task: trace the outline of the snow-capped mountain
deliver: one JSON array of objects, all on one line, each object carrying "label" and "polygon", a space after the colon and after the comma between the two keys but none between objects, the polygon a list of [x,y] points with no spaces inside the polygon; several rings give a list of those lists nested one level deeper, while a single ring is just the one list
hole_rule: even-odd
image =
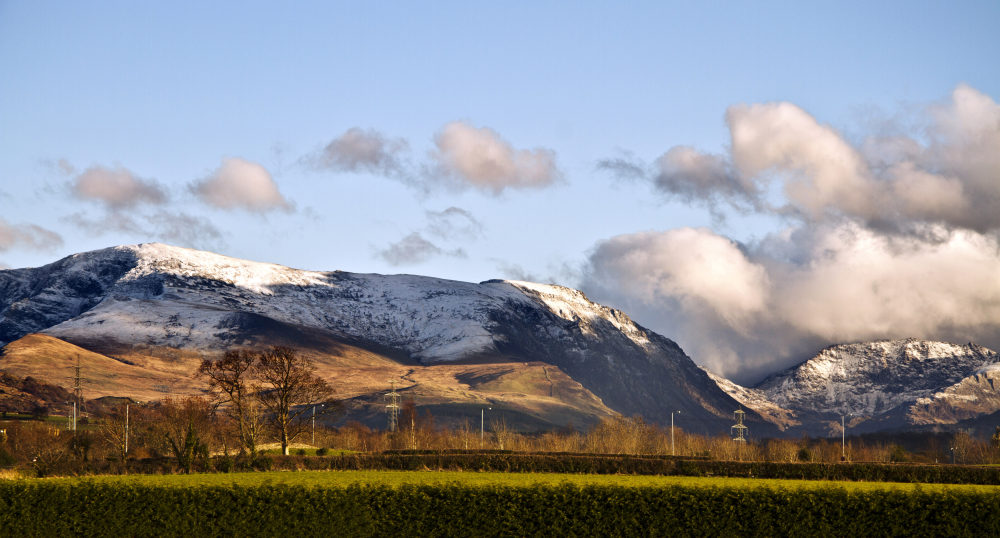
[{"label": "snow-capped mountain", "polygon": [[912,339],[831,346],[801,364],[766,379],[750,389],[722,381],[718,384],[736,399],[764,414],[782,418],[786,422],[773,421],[783,427],[795,426],[810,433],[827,430],[845,414],[853,427],[865,430],[902,428],[934,424],[953,424],[957,421],[1000,410],[1000,395],[997,391],[1000,355],[989,349],[973,344],[962,345]]},{"label": "snow-capped mountain", "polygon": [[276,334],[298,346],[329,349],[329,341],[349,343],[416,366],[498,361],[538,361],[557,367],[615,411],[659,422],[672,410],[682,410],[690,420],[689,429],[711,431],[728,421],[737,403],[724,392],[671,341],[636,324],[622,312],[591,302],[579,291],[553,285],[495,280],[475,284],[419,276],[307,271],[159,244],[140,244],[77,254],[41,268],[0,271],[0,346],[36,332],[100,352],[140,347],[214,353],[237,346],[266,344]]}]

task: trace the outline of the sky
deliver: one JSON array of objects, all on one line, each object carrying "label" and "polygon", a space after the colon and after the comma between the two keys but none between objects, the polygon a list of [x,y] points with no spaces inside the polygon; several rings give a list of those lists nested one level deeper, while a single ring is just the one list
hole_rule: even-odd
[{"label": "sky", "polygon": [[40,266],[73,253],[116,245],[156,241],[306,269],[421,274],[470,282],[503,277],[574,286],[674,340],[704,367],[746,384],[807,358],[826,345],[880,338],[933,338],[1000,346],[1000,2],[432,2],[295,2],[0,2],[0,266]]}]

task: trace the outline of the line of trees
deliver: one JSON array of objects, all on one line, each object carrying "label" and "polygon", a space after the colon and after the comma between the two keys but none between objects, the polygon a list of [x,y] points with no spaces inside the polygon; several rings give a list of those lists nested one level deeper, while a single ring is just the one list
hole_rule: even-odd
[{"label": "line of trees", "polygon": [[[290,446],[313,428],[313,418],[335,413],[339,408],[329,384],[317,375],[312,362],[289,348],[275,347],[263,350],[231,350],[218,360],[203,360],[195,375],[206,382],[208,397],[170,399],[143,405],[130,402],[72,433],[60,422],[23,422],[7,425],[0,441],[0,467],[15,465],[34,467],[40,474],[95,459],[123,461],[128,459],[173,458],[178,469],[210,468],[207,462],[214,455],[245,455],[253,461],[265,443],[276,440],[282,454],[288,455]],[[334,430],[321,426],[315,430],[316,446],[336,450],[371,452],[393,449],[439,450],[454,449],[492,449],[534,452],[567,452],[613,454],[671,454],[729,460],[792,462],[840,462],[843,450],[850,461],[887,462],[919,461],[923,462],[1000,463],[1000,426],[991,440],[978,440],[962,431],[917,453],[890,441],[863,441],[851,438],[844,449],[838,440],[776,439],[737,444],[728,437],[708,437],[677,430],[672,444],[670,431],[634,417],[611,417],[583,432],[571,429],[527,435],[514,431],[501,419],[492,422],[484,433],[468,422],[453,428],[438,427],[429,411],[420,412],[411,400],[403,403],[398,432],[377,431],[354,421]]]},{"label": "line of trees", "polygon": [[[96,468],[119,473],[108,463],[147,459],[173,462],[167,469],[183,471],[222,469],[219,462],[243,454],[247,466],[268,459],[245,448],[234,412],[221,410],[207,399],[195,397],[176,400],[169,399],[154,405],[131,405],[127,448],[124,435],[124,410],[75,432],[66,430],[63,423],[23,421],[4,425],[6,432],[0,440],[0,468],[14,466],[35,471],[38,475],[73,474]],[[400,431],[373,430],[355,421],[339,428],[316,428],[316,455],[338,451],[377,452],[393,449],[437,450],[508,450],[526,452],[570,452],[577,453],[659,455],[671,454],[670,431],[647,423],[640,418],[612,417],[584,431],[562,430],[530,435],[512,431],[501,421],[492,422],[484,433],[468,424],[453,428],[438,428],[429,412],[419,412],[414,405],[404,405]],[[709,437],[685,432],[679,428],[674,432],[677,457],[706,457],[717,460],[832,463],[840,461],[842,448],[838,439],[778,439],[752,441],[740,447],[728,437]],[[950,462],[952,447],[958,464],[1000,464],[1000,434],[991,440],[978,440],[961,431],[921,450],[908,451],[893,442],[850,439],[846,447],[849,460],[856,462]]]}]

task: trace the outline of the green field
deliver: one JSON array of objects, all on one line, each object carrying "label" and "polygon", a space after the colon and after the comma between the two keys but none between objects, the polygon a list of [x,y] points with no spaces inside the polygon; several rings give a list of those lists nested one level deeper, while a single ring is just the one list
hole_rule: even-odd
[{"label": "green field", "polygon": [[1000,536],[1000,486],[786,480],[769,479],[522,473],[417,471],[286,471],[224,474],[106,476],[0,480],[0,536],[279,536],[293,532],[298,536],[536,536],[668,536]]},{"label": "green field", "polygon": [[219,473],[184,475],[125,475],[67,478],[23,479],[29,482],[50,483],[72,483],[84,481],[102,484],[120,484],[171,487],[212,486],[236,485],[246,487],[266,485],[279,485],[317,487],[347,487],[351,485],[373,485],[397,487],[404,485],[450,485],[528,487],[536,485],[617,486],[648,488],[679,486],[691,487],[756,488],[810,490],[838,487],[851,491],[874,491],[885,490],[939,492],[1000,493],[1000,486],[831,481],[706,477],[606,475],[437,471],[276,471],[278,472]]}]

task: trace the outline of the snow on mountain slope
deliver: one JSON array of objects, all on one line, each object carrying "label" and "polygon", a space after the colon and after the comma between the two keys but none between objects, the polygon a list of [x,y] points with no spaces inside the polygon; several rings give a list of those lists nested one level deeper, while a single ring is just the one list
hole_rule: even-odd
[{"label": "snow on mountain slope", "polygon": [[593,332],[590,325],[593,319],[601,319],[609,322],[631,340],[641,346],[649,345],[650,341],[645,332],[637,327],[628,316],[617,310],[591,302],[581,291],[561,286],[542,284],[520,281],[505,281],[518,288],[536,295],[553,313],[566,320],[581,323],[581,328],[587,332]]},{"label": "snow on mountain slope", "polygon": [[912,424],[952,424],[959,421],[995,412],[1000,410],[1000,363],[992,363],[954,384],[925,397],[918,398],[909,408],[907,413]]},{"label": "snow on mountain slope", "polygon": [[971,344],[962,346],[947,343],[909,339],[832,346],[799,366],[765,380],[756,386],[774,403],[785,408],[821,410],[873,416],[929,395],[944,387],[954,384],[981,368],[998,360],[996,352]]},{"label": "snow on mountain slope", "polygon": [[[103,301],[79,315],[44,328],[46,333],[62,338],[93,338],[109,328],[107,336],[161,346],[210,348],[227,341],[227,333],[232,332],[226,321],[234,310],[253,312],[286,323],[327,329],[349,335],[358,335],[402,348],[422,361],[452,360],[492,349],[492,339],[487,327],[489,309],[511,301],[529,301],[523,293],[509,284],[498,282],[481,285],[408,275],[354,275],[345,273],[305,271],[272,264],[246,261],[210,253],[158,244],[145,244],[98,251],[94,257],[135,261],[108,289]],[[64,286],[55,286],[43,294],[55,303]],[[62,298],[73,305],[65,311],[71,315],[77,313],[79,301]],[[70,267],[71,272],[86,273],[86,268]]]}]

